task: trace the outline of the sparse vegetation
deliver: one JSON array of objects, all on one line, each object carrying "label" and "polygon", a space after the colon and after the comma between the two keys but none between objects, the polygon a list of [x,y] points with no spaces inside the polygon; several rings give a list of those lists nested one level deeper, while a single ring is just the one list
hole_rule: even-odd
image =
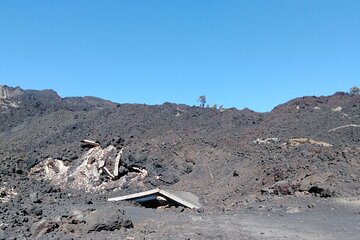
[{"label": "sparse vegetation", "polygon": [[204,107],[206,103],[206,96],[203,95],[199,96],[198,101],[199,103],[200,101],[200,107]]},{"label": "sparse vegetation", "polygon": [[223,107],[222,103],[220,106],[219,104],[219,108],[220,112],[224,112],[225,110]]},{"label": "sparse vegetation", "polygon": [[360,94],[360,90],[357,86],[353,86],[355,87],[350,88],[349,94],[353,95]]}]

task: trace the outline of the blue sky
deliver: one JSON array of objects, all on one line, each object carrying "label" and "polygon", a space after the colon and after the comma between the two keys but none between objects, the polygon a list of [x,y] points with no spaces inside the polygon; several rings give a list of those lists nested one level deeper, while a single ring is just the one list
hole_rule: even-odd
[{"label": "blue sky", "polygon": [[62,96],[76,96],[93,95],[121,103],[161,104],[166,101],[191,105],[197,104],[198,95],[206,95],[209,104],[222,104],[226,107],[249,108],[258,111],[269,111],[277,105],[293,98],[308,95],[330,95],[337,91],[347,91],[351,86],[360,86],[360,1],[342,0],[304,0],[300,1],[282,0],[248,0],[150,0],[116,0],[112,1],[72,0],[44,0],[40,1],[0,0],[0,83],[30,89],[54,89]]}]

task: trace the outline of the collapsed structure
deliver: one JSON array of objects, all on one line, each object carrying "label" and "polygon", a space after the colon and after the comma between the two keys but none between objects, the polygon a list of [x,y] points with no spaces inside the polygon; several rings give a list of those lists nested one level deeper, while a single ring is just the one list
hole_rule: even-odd
[{"label": "collapsed structure", "polygon": [[[71,162],[61,160],[52,158],[48,158],[34,166],[30,171],[30,175],[36,175],[40,178],[48,179],[53,184],[62,187],[70,187],[76,189],[83,189],[86,191],[91,191],[105,189],[121,189],[124,184],[131,184],[138,188],[144,188],[143,181],[149,174],[145,168],[141,169],[136,167],[131,167],[127,166],[128,169],[127,174],[120,171],[122,165],[121,158],[123,151],[123,147],[119,150],[115,146],[111,145],[103,149],[99,143],[91,140],[85,139],[81,141],[81,147],[89,149],[83,156]],[[198,197],[189,192],[166,190],[157,188],[152,190],[142,192],[119,197],[109,198],[108,201],[114,201],[129,200],[137,202],[146,207],[155,208],[163,206],[181,206],[193,209],[197,209],[201,207]]]},{"label": "collapsed structure", "polygon": [[180,205],[192,209],[197,209],[201,207],[201,205],[199,202],[199,198],[191,193],[187,192],[179,191],[165,190],[158,188],[155,189],[128,195],[117,197],[109,198],[108,201],[121,201],[126,200],[133,201],[139,203],[144,206],[154,208],[162,206],[176,206]]}]

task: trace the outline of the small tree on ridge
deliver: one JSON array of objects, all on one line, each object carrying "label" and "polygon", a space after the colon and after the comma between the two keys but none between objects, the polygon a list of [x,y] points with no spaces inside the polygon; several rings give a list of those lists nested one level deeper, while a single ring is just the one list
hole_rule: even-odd
[{"label": "small tree on ridge", "polygon": [[360,94],[360,89],[357,87],[355,86],[349,89],[351,90],[349,92],[351,95]]},{"label": "small tree on ridge", "polygon": [[199,103],[200,101],[200,107],[204,107],[206,103],[206,96],[203,95],[199,96],[198,101]]}]

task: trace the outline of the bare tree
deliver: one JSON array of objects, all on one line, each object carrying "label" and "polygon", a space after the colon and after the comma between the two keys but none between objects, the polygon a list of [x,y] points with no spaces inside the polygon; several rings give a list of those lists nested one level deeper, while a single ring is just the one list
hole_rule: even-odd
[{"label": "bare tree", "polygon": [[199,96],[198,101],[199,103],[200,101],[200,107],[204,107],[206,103],[206,96],[203,95]]},{"label": "bare tree", "polygon": [[351,90],[349,92],[351,95],[360,94],[360,89],[357,87],[355,86],[349,89]]}]

